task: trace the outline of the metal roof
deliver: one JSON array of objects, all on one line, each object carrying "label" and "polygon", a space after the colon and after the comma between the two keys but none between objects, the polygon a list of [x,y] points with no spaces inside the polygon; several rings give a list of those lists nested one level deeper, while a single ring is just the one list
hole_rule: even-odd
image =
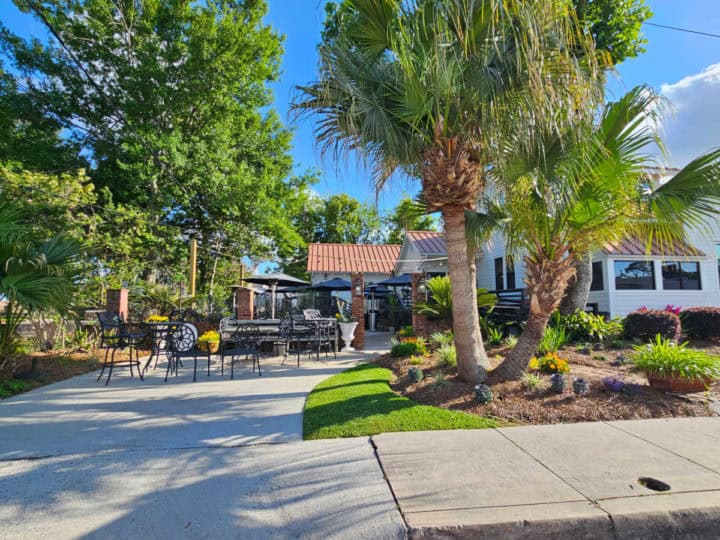
[{"label": "metal roof", "polygon": [[445,256],[447,253],[444,235],[443,233],[431,231],[407,231],[406,234],[407,239],[417,248],[421,256],[438,255]]},{"label": "metal roof", "polygon": [[607,255],[612,256],[666,256],[689,257],[702,257],[706,254],[685,241],[678,240],[668,243],[659,242],[656,238],[653,242],[649,253],[648,254],[646,242],[635,238],[630,238],[615,242],[606,243],[602,251]]},{"label": "metal roof", "polygon": [[308,246],[307,272],[371,273],[391,274],[400,252],[401,245],[330,244],[313,243]]}]

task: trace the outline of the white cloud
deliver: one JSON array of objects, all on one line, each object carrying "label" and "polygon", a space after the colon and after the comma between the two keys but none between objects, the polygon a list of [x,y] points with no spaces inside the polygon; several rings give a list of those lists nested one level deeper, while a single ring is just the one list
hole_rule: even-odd
[{"label": "white cloud", "polygon": [[720,146],[720,63],[707,67],[703,72],[688,76],[674,83],[661,85],[661,92],[672,104],[674,111],[664,122],[664,139],[670,154],[669,161],[672,166],[681,167],[699,155]]}]

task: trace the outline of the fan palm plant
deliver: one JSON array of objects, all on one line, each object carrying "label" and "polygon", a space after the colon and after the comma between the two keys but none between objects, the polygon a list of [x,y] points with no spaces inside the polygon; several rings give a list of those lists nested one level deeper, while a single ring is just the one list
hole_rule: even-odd
[{"label": "fan palm plant", "polygon": [[16,338],[17,326],[33,311],[43,311],[52,309],[61,312],[66,312],[71,305],[72,291],[77,270],[73,263],[78,253],[77,245],[60,235],[45,241],[34,241],[34,231],[30,223],[35,216],[27,209],[14,207],[7,203],[0,204],[0,296],[7,302],[0,331],[0,376],[5,375],[10,365],[10,358]]},{"label": "fan palm plant", "polygon": [[661,186],[648,173],[648,168],[657,164],[647,150],[653,144],[663,147],[653,127],[665,108],[662,99],[646,87],[637,87],[617,102],[606,106],[596,126],[588,122],[570,127],[563,138],[544,135],[535,138],[535,145],[520,141],[497,167],[497,189],[502,194],[509,219],[502,225],[510,250],[525,250],[526,282],[530,304],[529,318],[516,346],[493,372],[492,380],[520,379],[541,340],[551,313],[557,309],[575,272],[574,262],[610,242],[633,236],[644,240],[649,250],[653,243],[668,246],[685,236],[685,226],[701,226],[707,219],[716,217],[716,204],[720,203],[720,151],[711,152],[691,162]]},{"label": "fan palm plant", "polygon": [[422,181],[421,198],[430,211],[442,212],[453,297],[453,326],[458,358],[458,374],[468,382],[479,379],[478,366],[489,366],[480,334],[474,280],[474,258],[465,236],[466,211],[474,210],[485,185],[487,171],[498,145],[500,118],[510,110],[523,109],[526,120],[539,112],[557,107],[571,114],[596,90],[588,74],[594,72],[594,54],[578,55],[569,52],[593,47],[576,32],[563,1],[479,0],[345,0],[330,30],[327,23],[320,51],[319,81],[299,88],[301,96],[293,108],[300,114],[314,114],[317,119],[315,137],[322,150],[340,158],[354,150],[372,166],[377,190],[398,170]]}]

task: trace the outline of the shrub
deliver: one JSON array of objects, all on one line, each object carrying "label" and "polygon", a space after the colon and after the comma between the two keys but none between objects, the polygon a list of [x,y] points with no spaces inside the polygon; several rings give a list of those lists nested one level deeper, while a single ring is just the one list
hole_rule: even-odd
[{"label": "shrub", "polygon": [[0,381],[0,399],[2,399],[13,396],[13,395],[27,391],[32,388],[32,384],[26,381],[15,379],[8,379],[10,380]]},{"label": "shrub", "polygon": [[547,389],[548,383],[540,376],[536,374],[530,373],[525,373],[522,378],[522,386],[527,390],[533,392],[539,392],[543,391]]},{"label": "shrub", "polygon": [[680,315],[681,322],[683,330],[688,337],[694,339],[699,339],[720,338],[720,308],[714,307],[694,307],[683,311]]},{"label": "shrub", "polygon": [[568,337],[564,327],[558,327],[548,326],[546,329],[542,339],[538,347],[538,352],[543,355],[548,353],[555,352],[568,343]]},{"label": "shrub", "polygon": [[412,337],[416,336],[414,328],[411,326],[405,326],[397,331],[396,334],[397,337]]},{"label": "shrub", "polygon": [[503,340],[504,345],[510,348],[514,348],[516,345],[518,340],[517,336],[513,335],[509,335]]},{"label": "shrub", "polygon": [[633,347],[636,351],[633,358],[636,367],[647,372],[689,379],[720,379],[720,358],[695,349],[687,349],[687,343],[678,344],[671,340],[665,339],[658,335],[653,342],[646,345]]},{"label": "shrub", "polygon": [[671,312],[659,310],[637,310],[627,315],[624,324],[624,336],[628,339],[638,339],[646,342],[654,339],[658,333],[661,337],[677,341],[680,337],[681,333],[681,325],[680,318],[675,314]]},{"label": "shrub", "polygon": [[437,354],[444,367],[452,369],[457,369],[457,354],[454,345],[445,345],[439,349]]},{"label": "shrub", "polygon": [[454,341],[454,337],[452,331],[447,331],[443,332],[436,332],[431,335],[430,338],[431,343],[436,347],[439,348],[445,345],[452,345]]},{"label": "shrub", "polygon": [[420,356],[416,356],[414,355],[409,358],[409,362],[410,364],[415,366],[423,364],[425,361],[424,357]]},{"label": "shrub", "polygon": [[433,376],[433,381],[431,384],[431,390],[438,390],[443,387],[449,384],[449,382],[446,378],[445,373],[440,370],[436,370],[431,373],[432,378]]},{"label": "shrub", "polygon": [[486,332],[486,341],[489,346],[496,346],[501,344],[503,340],[503,335],[501,330],[496,327],[492,325],[488,325]]},{"label": "shrub", "polygon": [[423,338],[416,338],[393,345],[390,353],[392,357],[402,357],[414,355],[421,355],[423,356],[427,354],[427,350]]},{"label": "shrub", "polygon": [[623,329],[621,320],[617,318],[608,321],[601,315],[597,315],[583,311],[577,311],[571,315],[563,316],[558,313],[553,316],[552,325],[557,327],[561,327],[565,329],[569,340],[575,342],[595,342],[615,339],[622,333]]},{"label": "shrub", "polygon": [[559,356],[555,351],[551,353],[547,353],[543,356],[539,358],[535,357],[531,358],[528,367],[531,370],[539,370],[545,373],[569,373],[570,369],[568,362]]}]

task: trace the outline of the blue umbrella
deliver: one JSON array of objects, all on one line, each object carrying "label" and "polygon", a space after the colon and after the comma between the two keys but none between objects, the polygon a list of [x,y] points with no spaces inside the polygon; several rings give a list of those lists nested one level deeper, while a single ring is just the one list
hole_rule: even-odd
[{"label": "blue umbrella", "polygon": [[395,276],[379,283],[378,285],[391,286],[407,286],[411,285],[411,278],[410,274],[401,274],[403,275]]},{"label": "blue umbrella", "polygon": [[309,289],[316,290],[339,291],[347,291],[351,290],[352,286],[350,281],[345,280],[341,278],[334,278],[310,286]]}]

